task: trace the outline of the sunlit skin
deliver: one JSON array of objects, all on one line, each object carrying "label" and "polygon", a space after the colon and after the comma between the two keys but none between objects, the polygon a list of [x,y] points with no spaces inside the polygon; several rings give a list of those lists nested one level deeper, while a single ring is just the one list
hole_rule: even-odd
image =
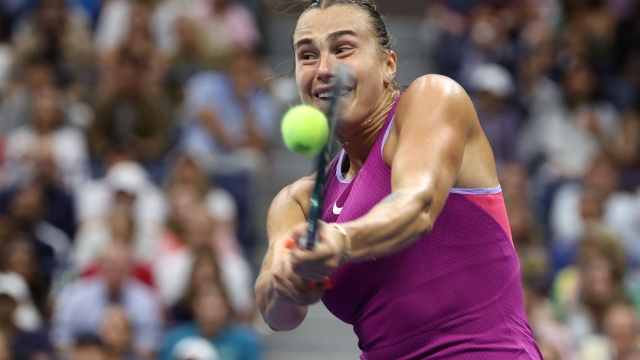
[{"label": "sunlit skin", "polygon": [[[394,125],[383,149],[383,159],[390,168],[392,193],[361,218],[341,224],[352,240],[351,255],[347,262],[363,261],[388,255],[406,248],[429,232],[443,207],[452,186],[463,188],[490,188],[498,185],[496,170],[490,146],[480,127],[473,105],[464,90],[451,79],[436,75],[427,75],[413,81],[397,106]],[[299,93],[304,103],[326,111],[329,102],[317,96],[333,85],[336,65],[342,63],[350,66],[353,78],[349,84],[350,93],[345,96],[336,134],[347,154],[342,171],[346,178],[352,178],[359,172],[370,153],[388,114],[385,110],[396,98],[389,79],[395,76],[397,60],[395,53],[383,51],[364,11],[353,5],[336,5],[325,9],[310,9],[301,16],[293,36],[296,77]],[[270,243],[256,287],[258,305],[265,320],[274,330],[290,330],[296,328],[305,318],[309,305],[319,301],[327,287],[323,281],[335,268],[344,263],[345,243],[343,235],[333,227],[320,221],[317,246],[311,252],[296,245],[284,247],[292,238],[295,244],[306,231],[306,221],[310,195],[315,180],[312,176],[303,178],[282,190],[273,201],[267,219],[267,227]],[[359,126],[373,117],[377,120]]]}]

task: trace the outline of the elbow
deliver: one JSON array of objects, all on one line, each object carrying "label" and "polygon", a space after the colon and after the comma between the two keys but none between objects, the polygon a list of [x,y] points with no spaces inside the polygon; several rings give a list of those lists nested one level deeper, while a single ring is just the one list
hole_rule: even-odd
[{"label": "elbow", "polygon": [[434,198],[434,190],[430,189],[432,191],[427,191],[425,195],[422,199],[421,204],[420,214],[418,220],[417,233],[418,231],[419,238],[423,237],[431,233],[434,225],[434,219],[432,210],[432,206]]},{"label": "elbow", "polygon": [[421,238],[430,234],[433,229],[433,222],[428,211],[426,211],[421,214],[421,219],[420,219],[417,231],[418,238]]}]

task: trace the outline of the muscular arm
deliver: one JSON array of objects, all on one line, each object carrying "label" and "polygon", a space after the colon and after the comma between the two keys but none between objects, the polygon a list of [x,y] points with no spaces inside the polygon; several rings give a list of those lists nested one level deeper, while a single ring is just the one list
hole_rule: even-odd
[{"label": "muscular arm", "polygon": [[308,202],[310,192],[313,185],[313,178],[303,178],[282,190],[273,201],[269,210],[267,218],[267,231],[269,239],[269,248],[265,257],[262,268],[255,287],[258,305],[264,319],[272,329],[282,331],[291,330],[300,325],[304,319],[309,308],[305,305],[296,304],[278,295],[276,291],[277,283],[275,279],[283,275],[281,265],[288,255],[288,251],[283,244],[289,235],[292,227],[306,220],[303,209],[307,208],[304,198]]},{"label": "muscular arm", "polygon": [[[352,241],[352,260],[375,258],[402,250],[429,232],[442,209],[452,186],[458,180],[467,144],[480,141],[474,139],[482,135],[473,106],[464,90],[456,82],[441,76],[426,76],[413,83],[402,99],[396,114],[397,138],[394,151],[390,154],[392,171],[392,193],[359,219],[343,224]],[[477,175],[482,183],[494,186],[498,182],[495,173],[481,168]],[[493,163],[490,147],[479,144],[474,151],[481,153],[473,156],[490,157],[489,168]]]}]

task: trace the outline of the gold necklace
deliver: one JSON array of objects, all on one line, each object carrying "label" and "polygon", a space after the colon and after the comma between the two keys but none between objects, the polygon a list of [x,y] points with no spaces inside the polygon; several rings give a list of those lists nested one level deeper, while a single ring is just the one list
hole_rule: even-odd
[{"label": "gold necklace", "polygon": [[358,126],[358,127],[362,127],[375,120],[379,118],[383,114],[387,112],[387,110],[391,109],[398,99],[398,95],[400,95],[400,93],[396,91],[391,95],[393,96],[395,95],[391,104],[387,105],[387,107],[383,109],[375,116],[359,125]]},{"label": "gold necklace", "polygon": [[[341,132],[341,134],[343,134],[347,132],[364,126],[378,119],[379,118],[391,108],[393,107],[393,106],[396,102],[398,98],[400,93],[397,91],[392,94],[394,97],[393,101],[376,115],[372,118],[362,123],[355,128],[349,129]],[[344,144],[340,143],[341,145],[348,144],[350,143],[347,140]]]}]

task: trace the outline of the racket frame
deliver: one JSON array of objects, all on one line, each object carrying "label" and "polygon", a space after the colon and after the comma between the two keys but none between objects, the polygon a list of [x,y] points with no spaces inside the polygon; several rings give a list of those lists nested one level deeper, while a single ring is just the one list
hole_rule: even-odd
[{"label": "racket frame", "polygon": [[335,81],[331,88],[332,96],[330,100],[330,105],[325,115],[327,119],[329,127],[329,133],[327,141],[318,155],[316,161],[316,178],[312,194],[310,200],[310,209],[307,221],[308,226],[306,235],[303,235],[300,240],[300,245],[304,248],[310,250],[314,248],[317,241],[317,233],[318,221],[321,215],[322,205],[322,199],[326,177],[327,164],[329,163],[335,134],[335,128],[341,108],[342,91],[346,88],[349,76],[349,72],[346,65],[338,65],[336,71]]}]

